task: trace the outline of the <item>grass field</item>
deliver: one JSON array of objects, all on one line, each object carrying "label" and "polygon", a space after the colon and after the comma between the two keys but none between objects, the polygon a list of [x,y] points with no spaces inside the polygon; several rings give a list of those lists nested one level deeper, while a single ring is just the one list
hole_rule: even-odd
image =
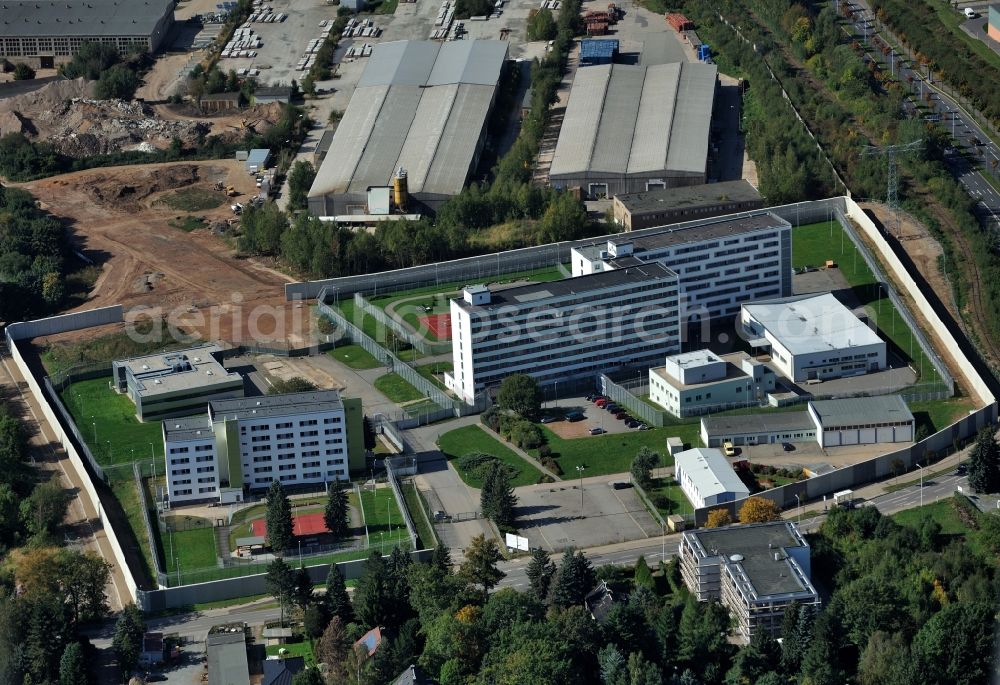
[{"label": "grass field", "polygon": [[431,399],[425,399],[425,400],[406,405],[404,408],[405,412],[410,416],[419,416],[423,414],[439,411],[443,408]]},{"label": "grass field", "polygon": [[968,398],[959,397],[945,400],[922,402],[910,402],[908,405],[915,418],[917,429],[922,425],[926,425],[930,435],[953,423],[975,408],[975,403]]},{"label": "grass field", "polygon": [[287,650],[285,658],[297,657],[302,656],[307,667],[315,666],[315,662],[314,651],[312,641],[304,639],[300,642],[294,643],[289,643],[282,645],[270,645],[266,646],[266,655],[269,657],[275,657],[279,656],[279,650],[283,649]]},{"label": "grass field", "polygon": [[903,356],[920,374],[919,383],[939,382],[941,378],[924,354],[916,338],[888,297],[877,283],[875,278],[850,238],[836,221],[799,226],[792,230],[793,257],[792,262],[794,268],[822,266],[826,260],[833,260],[860,302],[867,307],[882,337],[894,343],[897,353]]},{"label": "grass field", "polygon": [[148,578],[152,578],[153,563],[152,558],[152,551],[146,531],[138,494],[134,479],[127,479],[111,482],[111,489],[124,511],[133,534],[140,550],[144,575]]},{"label": "grass field", "polygon": [[180,189],[162,197],[160,201],[169,208],[182,211],[194,212],[212,209],[219,206],[226,201],[226,197],[219,191],[202,188],[191,187]]},{"label": "grass field", "polygon": [[401,376],[393,371],[378,378],[374,381],[374,387],[385,395],[389,399],[399,404],[416,401],[424,397],[421,393]]},{"label": "grass field", "polygon": [[953,500],[949,498],[920,507],[905,510],[893,515],[893,517],[897,523],[917,528],[925,517],[929,517],[940,523],[943,535],[965,535],[969,530],[958,515]]},{"label": "grass field", "polygon": [[667,497],[671,503],[670,509],[657,506],[659,513],[664,517],[673,514],[678,514],[693,513],[693,508],[681,489],[678,483],[672,478],[666,478],[662,479],[654,479],[650,487],[645,488],[646,493],[656,506],[657,495],[662,495]]},{"label": "grass field", "polygon": [[167,223],[172,227],[185,232],[189,232],[200,229],[205,227],[205,222],[203,217],[199,216],[190,216],[178,217],[174,219],[170,219]]},{"label": "grass field", "polygon": [[361,370],[377,368],[383,365],[376,358],[359,345],[349,344],[330,350],[327,354],[334,359],[353,369]]},{"label": "grass field", "polygon": [[[658,452],[664,457],[663,465],[669,465],[673,463],[666,450],[666,437],[679,436],[688,447],[700,445],[698,422],[642,431],[567,439],[561,438],[545,426],[541,428],[554,457],[561,467],[565,477],[576,473],[576,466],[585,466],[585,476],[593,476],[627,472],[639,448],[645,446]],[[538,450],[531,450],[534,456],[538,456]]]},{"label": "grass field", "polygon": [[[402,491],[406,505],[417,532],[421,549],[436,546],[436,541],[432,530],[431,525],[422,512],[419,492],[412,482],[407,482],[402,484]],[[428,516],[433,515],[424,504],[423,510],[426,510]]]},{"label": "grass field", "polygon": [[[110,362],[114,360],[142,355],[190,346],[191,342],[177,341],[172,340],[164,328],[162,337],[155,334],[151,324],[137,321],[135,328],[145,342],[136,339],[125,331],[110,334],[82,342],[68,343],[55,343],[41,350],[41,358],[46,371],[52,376],[81,364],[108,363],[110,379]],[[186,335],[182,329],[177,329],[180,335]]]},{"label": "grass field", "polygon": [[165,566],[167,573],[176,573],[178,566],[183,574],[184,569],[202,569],[217,566],[217,549],[214,530],[211,521],[202,518],[186,516],[173,516],[166,519],[169,529],[173,532],[161,532]]},{"label": "grass field", "polygon": [[380,323],[373,317],[367,313],[355,307],[353,299],[340,300],[336,305],[346,319],[360,329],[382,347],[396,355],[401,360],[411,362],[418,360],[424,356],[421,352],[414,348],[402,349],[403,345],[393,342],[394,335],[390,329]]},{"label": "grass field", "polygon": [[455,459],[471,452],[479,452],[494,456],[518,472],[510,484],[515,487],[537,483],[541,473],[532,465],[476,425],[470,425],[447,432],[440,436],[438,443],[441,450],[457,469],[464,482],[472,487],[481,488],[483,483],[477,475],[461,468]]},{"label": "grass field", "polygon": [[76,382],[66,388],[61,394],[62,399],[95,457],[103,465],[126,463],[139,459],[147,459],[153,456],[159,459],[163,458],[163,445],[160,421],[139,422],[135,417],[135,406],[126,395],[119,395],[108,387],[109,377]]},{"label": "grass field", "polygon": [[369,544],[374,545],[379,544],[382,539],[386,542],[402,540],[408,538],[408,533],[396,500],[391,488],[386,487],[373,490],[361,488],[361,502],[363,509],[369,537]]},{"label": "grass field", "polygon": [[439,376],[446,372],[453,371],[453,362],[432,362],[430,363],[414,367],[418,374],[419,374],[443,391],[449,392],[447,388]]}]

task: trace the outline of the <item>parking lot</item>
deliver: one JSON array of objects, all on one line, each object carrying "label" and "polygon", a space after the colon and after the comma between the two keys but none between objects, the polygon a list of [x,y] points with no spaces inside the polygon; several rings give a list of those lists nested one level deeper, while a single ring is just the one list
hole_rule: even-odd
[{"label": "parking lot", "polygon": [[799,467],[806,468],[820,466],[826,464],[834,468],[855,464],[898,449],[904,449],[913,443],[904,442],[888,444],[884,443],[821,448],[816,442],[796,442],[792,451],[785,451],[780,443],[736,447],[736,455],[728,461],[733,462],[744,460],[779,467]]},{"label": "parking lot", "polygon": [[608,477],[583,479],[582,499],[579,480],[569,480],[558,483],[527,486],[515,489],[519,501],[516,510],[520,534],[528,539],[531,547],[540,547],[552,552],[559,552],[568,547],[583,548],[655,536],[660,534],[660,527],[643,505],[632,488],[614,489],[611,484],[616,480]]},{"label": "parking lot", "polygon": [[550,413],[558,415],[575,410],[583,412],[585,418],[581,421],[572,422],[561,419],[547,424],[547,427],[561,437],[571,439],[588,435],[591,429],[600,429],[609,434],[627,433],[636,430],[625,425],[624,421],[616,419],[611,413],[594,405],[583,397],[574,397],[556,400],[546,403],[545,408]]}]

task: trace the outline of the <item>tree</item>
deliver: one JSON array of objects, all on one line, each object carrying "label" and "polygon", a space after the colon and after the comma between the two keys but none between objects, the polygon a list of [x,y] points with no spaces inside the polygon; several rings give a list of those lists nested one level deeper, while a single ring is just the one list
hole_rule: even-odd
[{"label": "tree", "polygon": [[655,582],[648,565],[642,554],[636,560],[634,571],[634,585],[637,587],[645,587],[649,589],[655,589]]},{"label": "tree", "polygon": [[35,70],[25,63],[17,63],[14,68],[13,73],[13,77],[15,81],[28,80],[34,79],[36,74]]},{"label": "tree", "polygon": [[643,445],[638,451],[631,465],[630,473],[634,481],[638,482],[641,486],[646,487],[650,485],[651,481],[651,473],[652,469],[658,467],[661,462],[661,456],[656,452]]},{"label": "tree", "polygon": [[537,11],[533,17],[529,18],[527,32],[529,41],[551,40],[556,37],[557,29],[551,10],[543,8]]},{"label": "tree", "polygon": [[781,520],[781,510],[776,503],[771,500],[760,497],[749,497],[739,510],[738,515],[740,522],[745,524],[775,521]]},{"label": "tree", "polygon": [[292,597],[292,601],[299,609],[303,611],[312,603],[313,597],[313,584],[309,574],[302,565],[294,572],[294,587]]},{"label": "tree", "polygon": [[273,256],[280,253],[282,235],[288,227],[288,217],[273,203],[266,203],[261,207],[250,207],[244,210],[240,218],[241,235],[239,241],[239,249],[252,254]]},{"label": "tree", "polygon": [[285,606],[291,603],[295,595],[296,581],[296,572],[279,556],[268,565],[265,581],[268,592],[278,600],[281,606],[281,620],[283,624]]},{"label": "tree", "polygon": [[[351,643],[346,635],[344,624],[339,616],[334,616],[330,621],[318,642],[315,649],[317,662],[326,664],[332,675],[336,675],[350,648]],[[343,679],[331,678],[331,682],[343,682]]]},{"label": "tree", "polygon": [[294,163],[288,176],[289,190],[289,202],[288,206],[289,210],[301,210],[306,208],[307,202],[307,194],[316,176],[316,172],[313,166],[308,161],[300,160]]},{"label": "tree", "polygon": [[547,551],[541,548],[535,548],[531,553],[531,559],[526,569],[526,573],[530,587],[536,598],[544,602],[548,596],[552,580],[557,570]]},{"label": "tree", "polygon": [[277,395],[315,391],[318,387],[310,381],[300,377],[294,377],[287,379],[278,379],[273,381],[268,389],[268,395]]},{"label": "tree", "polygon": [[501,408],[514,413],[524,418],[533,419],[539,415],[541,404],[541,391],[537,381],[532,377],[525,374],[513,374],[508,376],[502,381],[498,396],[497,404]]},{"label": "tree", "polygon": [[974,446],[969,455],[968,478],[970,486],[978,493],[997,492],[1000,488],[1000,451],[991,427],[985,427],[979,433]]},{"label": "tree", "polygon": [[291,685],[325,685],[325,681],[323,676],[317,667],[307,667],[292,677]]},{"label": "tree", "polygon": [[339,616],[344,626],[354,620],[353,609],[344,579],[335,564],[331,564],[326,581],[327,586],[323,601],[327,615],[331,618]]},{"label": "tree", "polygon": [[487,465],[487,472],[481,492],[481,506],[483,515],[492,520],[502,532],[513,530],[515,517],[514,510],[517,500],[510,482],[506,465],[496,460]]},{"label": "tree", "polygon": [[503,558],[493,538],[487,540],[484,534],[479,534],[472,539],[469,546],[465,551],[465,561],[460,565],[459,574],[470,582],[482,586],[484,596],[506,575],[497,568],[497,563]]},{"label": "tree", "polygon": [[89,552],[81,553],[68,550],[60,550],[58,581],[71,611],[74,624],[103,618],[108,611],[106,591],[110,578],[111,565],[98,555]]},{"label": "tree", "polygon": [[324,511],[324,521],[326,526],[335,537],[344,538],[349,534],[350,526],[348,495],[344,481],[338,479],[330,485],[328,498]]},{"label": "tree", "polygon": [[902,633],[889,634],[882,631],[876,631],[871,636],[860,658],[858,665],[858,680],[861,685],[905,685],[921,681],[912,660],[910,645]]},{"label": "tree", "polygon": [[393,609],[390,605],[386,564],[378,550],[374,548],[365,562],[365,570],[356,587],[354,599],[354,613],[363,627],[368,628],[385,625]]},{"label": "tree", "polygon": [[270,486],[267,497],[265,517],[267,543],[275,555],[281,556],[285,550],[292,546],[293,538],[293,525],[291,507],[289,500],[279,480],[273,480]]},{"label": "tree", "polygon": [[442,543],[434,549],[430,564],[445,573],[451,573],[453,563],[450,552],[450,548],[446,545]]},{"label": "tree", "polygon": [[555,607],[565,608],[582,604],[587,594],[593,589],[596,582],[596,576],[591,563],[582,552],[574,552],[572,548],[568,548],[565,552],[552,590],[551,602]]},{"label": "tree", "polygon": [[133,70],[124,65],[117,64],[102,72],[95,86],[95,94],[98,99],[113,99],[132,100],[139,83],[139,78]]},{"label": "tree", "polygon": [[950,604],[935,614],[922,626],[913,639],[911,647],[918,669],[921,682],[938,684],[965,685],[988,682],[994,672],[993,659],[994,612],[990,604],[986,602],[976,602],[968,604]]},{"label": "tree", "polygon": [[733,521],[728,509],[724,508],[709,510],[707,518],[705,528],[716,528],[730,525]]},{"label": "tree", "polygon": [[60,659],[59,672],[59,685],[88,685],[89,680],[82,645],[75,641],[67,644]]},{"label": "tree", "polygon": [[129,603],[121,612],[116,622],[112,642],[112,646],[117,656],[119,667],[125,680],[134,669],[138,662],[143,638],[145,631],[145,624],[140,609],[133,603]]},{"label": "tree", "polygon": [[48,481],[37,485],[32,491],[29,497],[21,502],[21,516],[25,526],[32,535],[41,539],[46,538],[54,533],[65,518],[69,503],[70,497],[56,478],[52,478]]}]

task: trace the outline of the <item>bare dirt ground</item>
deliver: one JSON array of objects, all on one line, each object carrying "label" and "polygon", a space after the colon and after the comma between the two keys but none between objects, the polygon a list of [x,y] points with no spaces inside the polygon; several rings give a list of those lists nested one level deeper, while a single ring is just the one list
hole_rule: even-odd
[{"label": "bare dirt ground", "polygon": [[102,267],[102,272],[82,310],[122,303],[128,310],[139,307],[154,308],[172,322],[207,339],[303,342],[308,339],[308,308],[284,302],[283,285],[292,279],[254,260],[239,259],[225,240],[206,229],[185,232],[168,224],[189,215],[203,216],[211,223],[233,218],[228,202],[206,211],[186,212],[168,208],[160,200],[180,187],[211,189],[216,181],[235,186],[243,200],[256,192],[254,178],[244,172],[242,163],[225,160],[106,168],[69,174],[24,184],[49,212],[68,221],[76,241],[76,247]]}]

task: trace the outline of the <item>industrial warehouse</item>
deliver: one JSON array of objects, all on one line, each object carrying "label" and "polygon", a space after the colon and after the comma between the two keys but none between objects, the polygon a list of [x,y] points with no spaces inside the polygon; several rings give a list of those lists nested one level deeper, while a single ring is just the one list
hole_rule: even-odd
[{"label": "industrial warehouse", "polygon": [[[309,192],[309,211],[316,216],[366,215],[387,217],[432,212],[450,197],[460,192],[478,163],[507,50],[506,42],[474,40],[443,43],[424,41],[399,41],[376,46],[335,134],[326,157]],[[396,183],[391,207],[387,207],[387,188]],[[369,190],[376,191],[370,201]]]},{"label": "industrial warehouse", "polygon": [[672,63],[648,66],[612,64],[587,67],[577,70],[550,170],[550,184],[558,188],[580,187],[586,197],[597,198],[661,188],[704,184],[706,180],[710,129],[717,79],[717,67],[709,64]]},{"label": "industrial warehouse", "polygon": [[89,0],[85,2],[55,2],[51,0],[34,0],[30,2],[1,2],[0,8],[0,57],[23,63],[33,68],[50,68],[69,62],[84,43],[97,43],[113,46],[123,55],[135,49],[152,53],[160,47],[174,22],[174,0]]}]

